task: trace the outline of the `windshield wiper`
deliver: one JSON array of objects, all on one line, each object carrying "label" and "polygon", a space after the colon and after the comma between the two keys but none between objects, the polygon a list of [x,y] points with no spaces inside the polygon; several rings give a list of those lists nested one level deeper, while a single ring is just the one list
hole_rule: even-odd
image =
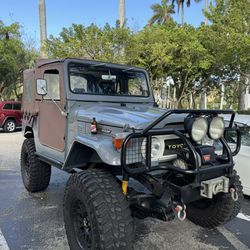
[{"label": "windshield wiper", "polygon": [[134,70],[134,67],[132,67],[127,69],[121,70],[124,72],[132,70]]},{"label": "windshield wiper", "polygon": [[90,65],[91,67],[95,67],[104,66],[107,64],[105,63],[97,63],[99,64]]}]

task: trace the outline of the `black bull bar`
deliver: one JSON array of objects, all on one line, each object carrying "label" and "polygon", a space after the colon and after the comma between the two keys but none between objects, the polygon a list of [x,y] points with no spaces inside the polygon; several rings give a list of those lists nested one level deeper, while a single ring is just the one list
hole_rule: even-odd
[{"label": "black bull bar", "polygon": [[[232,171],[234,165],[232,156],[236,155],[240,151],[240,146],[241,138],[239,129],[236,127],[233,128],[233,124],[235,116],[235,112],[231,110],[182,110],[179,109],[175,110],[170,110],[166,112],[158,118],[147,127],[141,132],[135,132],[128,135],[125,139],[122,146],[121,153],[121,164],[123,168],[124,174],[134,175],[138,174],[152,171],[157,170],[172,170],[181,173],[190,175],[194,175],[206,173],[221,169],[228,169]],[[198,154],[194,146],[191,142],[190,139],[185,136],[185,130],[181,129],[168,128],[158,129],[154,129],[154,127],[166,118],[173,114],[184,114],[196,116],[204,115],[207,116],[215,116],[219,114],[227,114],[231,115],[229,127],[225,128],[225,132],[228,130],[235,130],[237,133],[237,141],[236,148],[234,152],[232,152],[226,141],[224,137],[220,138],[220,141],[223,147],[223,153],[226,157],[224,161],[215,165],[209,165],[209,167],[201,167]],[[192,168],[187,170],[176,167],[173,165],[163,161],[158,164],[152,166],[151,157],[151,145],[153,136],[158,136],[160,135],[174,135],[180,138],[188,150],[189,151]],[[144,146],[145,153],[143,158],[142,163],[138,161],[134,163],[128,162],[129,155],[128,151],[130,150],[131,140],[145,141]],[[141,145],[137,145],[137,152],[141,153],[138,149]],[[132,153],[136,154],[136,148]]]}]

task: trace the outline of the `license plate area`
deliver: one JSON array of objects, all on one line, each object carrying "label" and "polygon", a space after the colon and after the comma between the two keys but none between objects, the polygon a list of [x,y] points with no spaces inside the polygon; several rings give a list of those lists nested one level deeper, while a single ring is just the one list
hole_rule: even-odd
[{"label": "license plate area", "polygon": [[215,178],[210,180],[202,181],[201,183],[201,187],[200,194],[203,198],[204,197],[211,199],[214,197],[212,196],[222,192],[224,193],[228,193],[229,191],[229,178],[223,176],[221,177]]}]

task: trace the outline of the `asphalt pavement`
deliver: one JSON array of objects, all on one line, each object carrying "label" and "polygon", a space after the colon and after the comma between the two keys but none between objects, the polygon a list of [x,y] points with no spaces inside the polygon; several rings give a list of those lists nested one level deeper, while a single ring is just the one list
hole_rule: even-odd
[{"label": "asphalt pavement", "polygon": [[[9,134],[0,131],[0,250],[17,250],[21,249],[30,250],[69,250],[68,246],[63,223],[62,204],[64,188],[69,175],[53,167],[51,181],[47,191],[33,194],[27,192],[22,183],[20,173],[20,151],[23,138],[21,132],[17,132]],[[242,210],[238,217],[224,226],[211,230],[205,229],[195,225],[186,219],[183,223],[177,220],[169,222],[163,222],[155,219],[149,218],[142,220],[135,219],[135,249],[161,250],[168,249],[176,249],[180,250],[193,249],[237,249],[244,250],[250,248],[250,198],[246,198],[243,203]]]}]

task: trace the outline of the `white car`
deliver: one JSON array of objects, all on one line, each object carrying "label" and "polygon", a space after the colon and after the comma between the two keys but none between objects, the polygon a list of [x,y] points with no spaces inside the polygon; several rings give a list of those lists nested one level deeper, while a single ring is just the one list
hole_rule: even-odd
[{"label": "white car", "polygon": [[[239,128],[241,132],[241,148],[239,153],[234,157],[235,163],[235,168],[237,171],[240,177],[242,183],[243,189],[243,193],[246,195],[250,196],[250,115],[241,115],[237,114],[235,118],[234,122]],[[229,121],[226,116],[225,120],[226,122],[226,126],[228,125]]]}]

